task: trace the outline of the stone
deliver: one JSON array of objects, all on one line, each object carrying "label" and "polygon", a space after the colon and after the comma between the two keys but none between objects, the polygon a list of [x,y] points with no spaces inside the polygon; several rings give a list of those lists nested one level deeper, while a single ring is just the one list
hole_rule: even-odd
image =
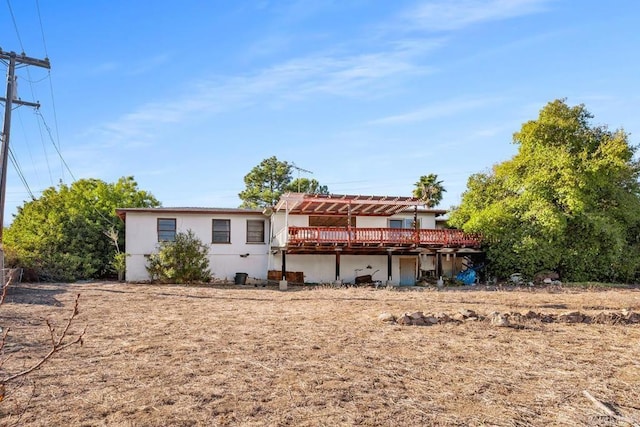
[{"label": "stone", "polygon": [[424,322],[428,325],[434,325],[439,323],[439,319],[434,316],[426,316],[423,318]]},{"label": "stone", "polygon": [[398,318],[396,322],[401,325],[410,325],[413,323],[411,318],[406,314],[405,314]]},{"label": "stone", "polygon": [[449,318],[455,321],[457,321],[461,322],[465,320],[465,316],[461,313],[455,313]]},{"label": "stone", "polygon": [[632,324],[640,323],[640,313],[635,312],[631,311],[625,309],[625,310],[622,311],[622,314],[626,322]]},{"label": "stone", "polygon": [[409,316],[410,318],[415,320],[418,319],[422,319],[424,316],[423,312],[412,312],[414,313],[410,313]]},{"label": "stone", "polygon": [[426,322],[425,322],[424,318],[420,317],[421,318],[416,318],[412,319],[412,325],[417,326],[426,326]]},{"label": "stone", "polygon": [[465,318],[473,317],[477,317],[477,315],[473,310],[463,309],[462,309],[458,312]]},{"label": "stone", "polygon": [[492,313],[491,320],[491,325],[499,327],[507,327],[510,325],[509,318],[507,314],[496,313]]},{"label": "stone", "polygon": [[388,323],[392,323],[396,321],[396,317],[393,314],[386,312],[379,314],[378,319],[379,321]]},{"label": "stone", "polygon": [[563,313],[558,316],[558,320],[559,322],[570,323],[581,323],[585,320],[585,316],[581,313],[576,311],[573,312]]},{"label": "stone", "polygon": [[443,312],[439,313],[434,316],[440,323],[446,323],[451,321],[451,317],[447,314]]}]

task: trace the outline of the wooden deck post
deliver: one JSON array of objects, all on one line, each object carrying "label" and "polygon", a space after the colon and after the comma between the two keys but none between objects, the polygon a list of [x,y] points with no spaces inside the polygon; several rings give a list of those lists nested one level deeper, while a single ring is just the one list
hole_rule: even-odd
[{"label": "wooden deck post", "polygon": [[282,290],[286,290],[287,288],[288,283],[286,279],[286,249],[282,249],[282,260],[281,275],[281,279],[279,283],[279,289]]},{"label": "wooden deck post", "polygon": [[335,256],[335,278],[336,282],[340,282],[340,261],[341,249],[336,249]]},{"label": "wooden deck post", "polygon": [[392,281],[392,252],[391,250],[387,250],[387,281],[388,283]]}]

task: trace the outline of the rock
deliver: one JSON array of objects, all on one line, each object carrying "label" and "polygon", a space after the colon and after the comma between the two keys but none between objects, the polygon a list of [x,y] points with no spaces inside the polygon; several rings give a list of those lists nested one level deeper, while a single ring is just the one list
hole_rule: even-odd
[{"label": "rock", "polygon": [[405,314],[398,318],[396,322],[401,325],[410,325],[413,323],[411,318],[406,314]]},{"label": "rock", "polygon": [[425,326],[427,325],[424,319],[425,318],[420,317],[418,318],[416,318],[412,319],[412,325],[417,326]]},{"label": "rock", "polygon": [[455,313],[449,318],[452,320],[460,322],[464,321],[466,319],[464,315],[461,313]]},{"label": "rock", "polygon": [[434,316],[426,316],[423,318],[424,322],[428,325],[434,325],[439,323],[439,319]]},{"label": "rock", "polygon": [[396,317],[393,314],[386,312],[379,314],[378,319],[379,321],[388,323],[392,323],[396,321]]},{"label": "rock", "polygon": [[540,314],[539,317],[540,321],[544,323],[552,323],[556,321],[556,319],[554,315],[550,314]]},{"label": "rock", "polygon": [[477,317],[477,314],[472,310],[465,309],[461,309],[459,312],[464,318],[475,317]]},{"label": "rock", "polygon": [[552,279],[547,277],[548,278],[544,278],[543,281],[544,284],[549,284],[549,285],[553,283],[553,280]]},{"label": "rock", "polygon": [[627,323],[633,324],[640,323],[640,313],[635,312],[631,311],[625,309],[625,310],[622,311],[622,315],[626,322]]},{"label": "rock", "polygon": [[570,312],[561,314],[559,315],[557,320],[560,322],[569,323],[581,323],[585,320],[585,316],[579,312],[575,311],[574,312]]},{"label": "rock", "polygon": [[535,312],[531,310],[527,310],[529,311],[522,312],[521,315],[523,318],[531,320],[532,319],[538,319],[541,317],[540,314]]},{"label": "rock", "polygon": [[502,327],[508,327],[510,324],[508,315],[495,312],[494,312],[490,318],[491,323],[493,326]]},{"label": "rock", "polygon": [[601,312],[599,313],[593,317],[593,321],[594,323],[603,324],[612,324],[616,323],[616,322],[618,315],[614,313]]},{"label": "rock", "polygon": [[409,317],[414,320],[418,319],[422,319],[424,316],[423,312],[414,312],[409,314]]},{"label": "rock", "polygon": [[440,313],[439,313],[434,316],[438,321],[440,323],[446,323],[451,321],[451,317],[447,314],[442,312]]}]

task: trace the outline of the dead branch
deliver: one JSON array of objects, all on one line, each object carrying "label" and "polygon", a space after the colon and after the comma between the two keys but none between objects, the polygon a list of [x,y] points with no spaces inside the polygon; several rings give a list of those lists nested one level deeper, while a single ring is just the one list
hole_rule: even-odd
[{"label": "dead branch", "polygon": [[24,376],[32,372],[40,367],[56,353],[76,344],[83,345],[83,337],[86,331],[86,326],[82,331],[75,339],[65,342],[70,327],[79,312],[78,306],[80,295],[79,293],[76,297],[73,311],[66,323],[60,335],[56,336],[54,327],[47,320],[47,326],[49,330],[51,342],[51,346],[49,352],[36,363],[30,367],[22,371],[1,379],[0,380],[0,384],[5,384],[16,379]]},{"label": "dead branch", "polygon": [[611,408],[607,405],[597,399],[586,390],[583,390],[583,395],[588,399],[600,410],[606,414],[606,415],[615,419],[618,421],[626,423],[635,427],[640,427],[640,425],[634,420],[627,417],[623,416],[619,413]]},{"label": "dead branch", "polygon": [[12,280],[13,278],[14,277],[10,276],[7,282],[2,284],[2,291],[0,295],[0,305],[2,305],[3,304],[6,297],[8,287],[12,284]]}]

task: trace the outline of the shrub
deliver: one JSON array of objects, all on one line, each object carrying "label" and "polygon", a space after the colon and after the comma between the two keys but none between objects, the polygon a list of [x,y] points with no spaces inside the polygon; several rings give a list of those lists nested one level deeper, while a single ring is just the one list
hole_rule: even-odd
[{"label": "shrub", "polygon": [[209,282],[211,275],[209,268],[208,247],[204,244],[195,235],[191,229],[184,233],[180,232],[176,233],[175,240],[162,242],[157,253],[151,254],[147,268],[152,281],[159,281],[163,283],[175,283],[184,284],[202,282]]}]

